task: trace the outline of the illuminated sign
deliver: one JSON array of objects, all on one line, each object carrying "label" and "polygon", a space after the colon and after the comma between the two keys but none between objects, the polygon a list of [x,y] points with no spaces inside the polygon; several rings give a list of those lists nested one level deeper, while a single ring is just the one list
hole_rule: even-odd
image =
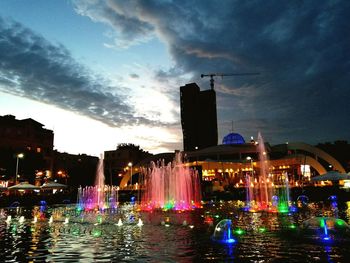
[{"label": "illuminated sign", "polygon": [[310,165],[300,165],[301,173],[304,177],[309,177],[310,179],[311,174]]}]

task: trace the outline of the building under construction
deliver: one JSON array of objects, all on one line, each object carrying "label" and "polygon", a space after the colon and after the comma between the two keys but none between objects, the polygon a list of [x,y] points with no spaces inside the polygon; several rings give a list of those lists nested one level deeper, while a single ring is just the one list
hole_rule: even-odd
[{"label": "building under construction", "polygon": [[195,83],[191,83],[180,87],[181,115],[181,120],[183,135],[183,145],[184,151],[191,151],[217,145],[218,141],[217,115],[216,104],[216,94],[214,89],[200,91],[199,86]]}]

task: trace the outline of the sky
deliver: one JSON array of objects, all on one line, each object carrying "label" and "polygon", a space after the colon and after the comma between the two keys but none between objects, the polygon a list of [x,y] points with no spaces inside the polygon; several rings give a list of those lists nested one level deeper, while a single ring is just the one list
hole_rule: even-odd
[{"label": "sky", "polygon": [[18,119],[32,118],[54,131],[54,149],[74,154],[83,153],[98,156],[106,150],[114,150],[119,143],[133,143],[152,153],[158,153],[183,149],[180,116],[179,87],[195,81],[203,91],[210,88],[208,78],[201,78],[201,74],[219,73],[229,74],[257,72],[261,74],[252,76],[228,76],[215,78],[219,136],[219,144],[225,135],[232,131],[240,134],[248,141],[259,133],[272,145],[286,142],[301,141],[312,144],[342,140],[350,140],[350,87],[350,26],[348,19],[350,12],[350,1],[291,1],[287,0],[263,1],[215,1],[149,0],[145,1],[91,0],[4,0],[0,2],[0,115],[12,114]]}]

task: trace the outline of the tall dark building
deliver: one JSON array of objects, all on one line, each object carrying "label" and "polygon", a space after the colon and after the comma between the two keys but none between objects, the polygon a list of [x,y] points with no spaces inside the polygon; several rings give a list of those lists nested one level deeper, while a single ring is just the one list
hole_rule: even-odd
[{"label": "tall dark building", "polygon": [[185,152],[195,150],[197,146],[199,149],[217,145],[218,139],[217,119],[216,102],[216,94],[213,89],[209,90],[201,91],[199,87],[196,83],[191,83],[180,87],[181,115],[181,120],[183,135],[183,143]]}]

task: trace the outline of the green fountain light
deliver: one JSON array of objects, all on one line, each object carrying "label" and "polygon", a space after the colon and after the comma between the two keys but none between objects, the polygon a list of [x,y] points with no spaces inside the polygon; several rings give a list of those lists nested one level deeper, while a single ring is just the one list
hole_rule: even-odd
[{"label": "green fountain light", "polygon": [[100,237],[102,235],[102,231],[99,229],[93,229],[92,231],[92,235],[95,237]]},{"label": "green fountain light", "polygon": [[260,227],[259,230],[260,233],[262,233],[266,232],[266,228],[264,227]]},{"label": "green fountain light", "polygon": [[242,235],[246,232],[245,231],[239,228],[235,230],[235,233],[238,235]]},{"label": "green fountain light", "polygon": [[278,212],[281,213],[287,213],[289,212],[289,208],[286,202],[283,202],[279,204],[278,207]]},{"label": "green fountain light", "polygon": [[288,226],[290,227],[288,228],[292,229],[296,229],[296,225],[292,224]]}]

